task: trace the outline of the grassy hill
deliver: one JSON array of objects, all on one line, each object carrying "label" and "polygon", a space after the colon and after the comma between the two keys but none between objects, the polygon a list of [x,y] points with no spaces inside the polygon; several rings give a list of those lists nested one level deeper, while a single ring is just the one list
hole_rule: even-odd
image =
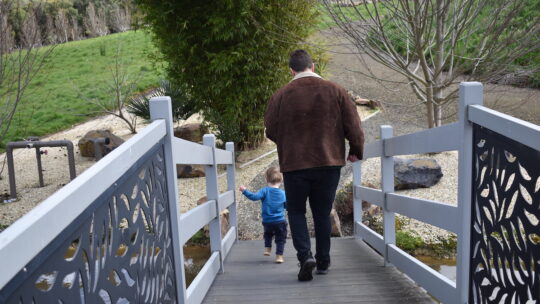
[{"label": "grassy hill", "polygon": [[111,91],[112,79],[111,70],[114,66],[117,57],[130,78],[136,80],[136,91],[142,91],[158,84],[159,79],[163,77],[161,68],[155,68],[147,55],[155,51],[149,35],[142,31],[132,31],[107,36],[62,44],[58,45],[39,73],[33,80],[25,94],[23,102],[16,114],[12,126],[2,144],[3,147],[9,141],[20,140],[28,136],[40,136],[53,133],[65,129],[99,114],[96,106],[89,100],[110,100],[113,95]]}]

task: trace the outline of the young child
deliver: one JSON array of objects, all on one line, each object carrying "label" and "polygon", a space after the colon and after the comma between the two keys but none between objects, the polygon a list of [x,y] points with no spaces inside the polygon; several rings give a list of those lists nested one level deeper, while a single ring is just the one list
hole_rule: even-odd
[{"label": "young child", "polygon": [[261,200],[262,223],[264,228],[264,237],[265,247],[264,256],[270,256],[272,248],[272,239],[275,235],[276,251],[276,263],[284,263],[283,253],[287,235],[287,223],[285,219],[286,197],[284,191],[279,188],[284,178],[277,167],[270,167],[266,172],[266,179],[268,186],[263,188],[256,193],[248,191],[245,186],[240,186],[239,189],[247,198],[253,201]]}]

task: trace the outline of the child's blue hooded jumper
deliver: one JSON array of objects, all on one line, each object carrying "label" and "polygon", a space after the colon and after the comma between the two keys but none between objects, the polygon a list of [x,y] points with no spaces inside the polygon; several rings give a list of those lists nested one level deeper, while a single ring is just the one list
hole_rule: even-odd
[{"label": "child's blue hooded jumper", "polygon": [[286,199],[285,193],[282,189],[270,187],[265,187],[255,193],[245,190],[242,193],[249,199],[253,201],[262,200],[261,208],[262,220],[263,223],[269,223],[285,221],[285,217]]}]

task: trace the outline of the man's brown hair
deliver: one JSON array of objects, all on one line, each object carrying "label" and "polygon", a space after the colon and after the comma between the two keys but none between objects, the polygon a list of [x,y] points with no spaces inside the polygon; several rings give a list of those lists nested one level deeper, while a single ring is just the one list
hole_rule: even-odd
[{"label": "man's brown hair", "polygon": [[267,169],[266,174],[266,179],[267,183],[274,184],[280,183],[284,180],[283,179],[282,175],[278,168],[274,167],[271,167]]}]

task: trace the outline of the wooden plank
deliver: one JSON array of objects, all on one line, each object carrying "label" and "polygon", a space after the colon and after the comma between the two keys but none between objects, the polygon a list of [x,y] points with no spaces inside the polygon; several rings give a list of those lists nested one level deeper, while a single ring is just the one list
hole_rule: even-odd
[{"label": "wooden plank", "polygon": [[376,249],[379,253],[384,253],[385,243],[382,235],[379,234],[365,225],[359,222],[356,222],[356,231],[358,232],[358,236],[362,239],[367,243]]},{"label": "wooden plank", "polygon": [[444,229],[458,234],[459,227],[458,210],[457,206],[447,204],[434,201],[415,198],[397,194],[391,193],[387,195],[387,208],[392,211],[424,222]]},{"label": "wooden plank", "polygon": [[31,210],[0,234],[0,259],[3,263],[0,273],[0,289],[58,235],[78,216],[147,152],[166,135],[166,121],[160,120],[152,123],[141,131],[107,155],[68,184]]},{"label": "wooden plank", "polygon": [[173,136],[172,144],[173,150],[173,159],[176,164],[190,164],[209,165],[213,164],[213,157],[212,150],[210,147],[202,145],[182,139]]},{"label": "wooden plank", "polygon": [[356,191],[355,192],[355,196],[359,199],[381,207],[383,207],[384,203],[384,194],[382,190],[370,188],[362,186],[355,186]]},{"label": "wooden plank", "polygon": [[220,263],[219,252],[214,252],[210,257],[204,266],[196,277],[192,282],[187,290],[187,304],[197,304],[201,303],[207,293],[215,278],[220,269]]},{"label": "wooden plank", "polygon": [[364,147],[363,160],[367,160],[367,159],[375,157],[379,157],[383,155],[383,141],[381,140],[377,140],[377,141],[367,144]]},{"label": "wooden plank", "polygon": [[186,243],[194,234],[216,217],[217,213],[216,214],[215,200],[211,200],[204,203],[192,209],[185,213],[180,216],[180,236],[182,245]]},{"label": "wooden plank", "polygon": [[224,150],[216,148],[215,151],[216,163],[219,164],[232,164],[233,162],[233,155],[231,152]]},{"label": "wooden plank", "polygon": [[224,258],[226,258],[228,255],[233,245],[236,240],[236,229],[233,225],[233,227],[231,227],[225,236],[222,241],[222,245]]},{"label": "wooden plank", "polygon": [[235,202],[235,197],[234,190],[230,190],[220,194],[218,199],[219,207],[220,212],[227,208],[233,203]]},{"label": "wooden plank", "polygon": [[458,123],[451,123],[453,124],[444,125],[440,127],[425,130],[405,135],[389,138],[384,140],[384,153],[386,156],[407,155],[414,154],[431,153],[455,150],[459,149],[459,142],[460,138],[458,135],[459,128]]},{"label": "wooden plank", "polygon": [[408,254],[394,245],[388,245],[388,257],[390,262],[406,274],[435,297],[445,303],[459,303],[457,290],[454,282]]},{"label": "wooden plank", "polygon": [[495,132],[517,141],[534,149],[540,151],[540,126],[528,122],[487,108],[481,105],[470,105],[468,108],[468,117],[469,121],[487,128]]},{"label": "wooden plank", "polygon": [[432,299],[422,290],[393,267],[382,267],[384,259],[363,242],[350,238],[333,238],[331,250],[332,263],[328,275],[314,275],[314,279],[309,282],[297,282],[297,275],[298,269],[295,249],[290,243],[286,243],[284,255],[286,261],[282,264],[276,264],[273,256],[267,257],[262,254],[264,246],[263,241],[239,241],[232,249],[225,263],[226,271],[222,274],[218,274],[212,287],[202,303],[255,303],[259,304],[282,303],[304,304],[309,303],[433,303]]}]

